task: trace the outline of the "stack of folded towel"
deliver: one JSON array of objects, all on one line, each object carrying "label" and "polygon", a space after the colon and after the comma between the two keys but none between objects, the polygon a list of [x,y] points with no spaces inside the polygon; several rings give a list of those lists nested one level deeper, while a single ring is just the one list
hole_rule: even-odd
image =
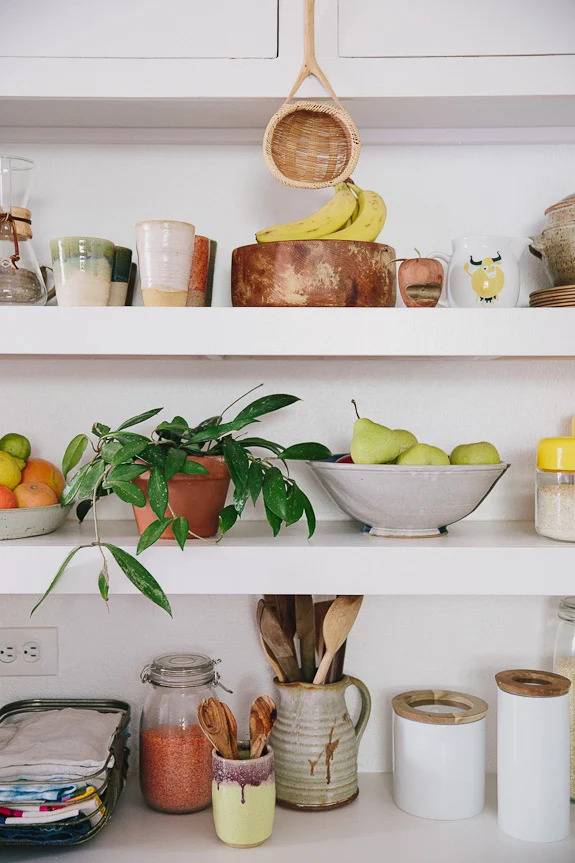
[{"label": "stack of folded towel", "polygon": [[99,793],[106,787],[108,772],[114,764],[110,749],[123,716],[118,712],[101,712],[89,709],[65,708],[17,714],[0,724],[0,838],[10,836],[34,838],[34,832],[58,822],[58,830],[69,828],[70,835],[87,833],[106,811]]}]

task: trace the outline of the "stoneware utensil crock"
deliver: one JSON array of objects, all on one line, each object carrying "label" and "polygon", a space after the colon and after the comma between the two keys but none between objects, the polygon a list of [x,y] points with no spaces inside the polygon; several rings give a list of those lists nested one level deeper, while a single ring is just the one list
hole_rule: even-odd
[{"label": "stoneware utensil crock", "polygon": [[212,800],[214,825],[218,838],[231,847],[248,848],[260,845],[272,834],[275,810],[274,752],[268,747],[265,754],[258,758],[249,759],[249,743],[242,742],[239,746],[240,759],[224,759],[217,751],[213,751],[213,763]]},{"label": "stoneware utensil crock", "polygon": [[[315,685],[303,682],[289,683],[275,683],[279,691],[278,716],[270,739],[275,753],[277,798],[279,805],[300,810],[319,811],[340,807],[354,800],[358,794],[357,760],[358,748],[371,712],[371,699],[369,691],[363,682],[355,677],[345,676],[339,681],[328,685]],[[345,696],[346,690],[353,685],[359,690],[362,705],[358,722],[354,725],[348,712]]]}]

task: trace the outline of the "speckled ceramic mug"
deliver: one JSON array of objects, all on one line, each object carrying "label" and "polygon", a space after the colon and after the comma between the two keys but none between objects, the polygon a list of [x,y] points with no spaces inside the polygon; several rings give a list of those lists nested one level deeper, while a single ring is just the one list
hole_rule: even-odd
[{"label": "speckled ceramic mug", "polygon": [[[275,752],[277,797],[279,805],[300,810],[320,811],[339,807],[354,800],[358,794],[357,756],[359,744],[371,712],[371,700],[369,691],[363,682],[354,677],[344,676],[339,682],[326,685],[316,685],[308,683],[276,683],[279,691],[278,716],[270,738]],[[348,712],[345,693],[349,686],[355,686],[359,691],[362,703],[359,719],[354,726]]]},{"label": "speckled ceramic mug", "polygon": [[274,770],[274,754],[269,746],[264,755],[256,759],[249,759],[249,743],[239,743],[240,760],[224,759],[214,750],[212,757],[213,773],[212,792],[213,819],[217,836],[224,843],[233,847],[249,848],[259,846],[268,839],[272,832],[274,820],[276,796]]}]

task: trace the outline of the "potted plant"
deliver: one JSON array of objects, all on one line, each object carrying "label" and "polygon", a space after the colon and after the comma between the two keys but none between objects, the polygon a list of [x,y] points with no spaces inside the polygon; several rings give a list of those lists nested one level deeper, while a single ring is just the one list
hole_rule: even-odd
[{"label": "potted plant", "polygon": [[[311,502],[290,475],[287,463],[291,460],[320,459],[331,455],[323,444],[307,442],[286,447],[263,438],[245,436],[243,430],[263,416],[299,401],[298,397],[286,394],[274,394],[262,397],[245,406],[231,421],[223,422],[223,415],[247,394],[227,406],[221,413],[192,426],[181,416],[159,423],[149,436],[128,430],[157,415],[163,408],[154,408],[123,422],[115,429],[97,421],[92,427],[92,438],[80,433],[68,444],[61,467],[68,482],[62,496],[62,506],[76,502],[76,514],[81,522],[91,510],[94,524],[94,541],[73,547],[33,612],[52,590],[76,554],[83,548],[98,547],[102,560],[98,581],[100,595],[107,602],[109,590],[107,552],[138,590],[171,615],[169,602],[159,583],[135,556],[101,538],[97,509],[99,499],[112,494],[133,505],[140,533],[137,555],[163,537],[173,536],[183,550],[189,537],[223,536],[242,514],[249,499],[254,503],[262,496],[267,520],[275,537],[283,525],[291,525],[305,516],[310,537],[315,530],[316,518]],[[80,462],[90,443],[93,456],[68,480],[69,475]],[[230,480],[233,487],[232,503],[224,506]],[[266,451],[264,455],[255,455],[253,450]]]}]

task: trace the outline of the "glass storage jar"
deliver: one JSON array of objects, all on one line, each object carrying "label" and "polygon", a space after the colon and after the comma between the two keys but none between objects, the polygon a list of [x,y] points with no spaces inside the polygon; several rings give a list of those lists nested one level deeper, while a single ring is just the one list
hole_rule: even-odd
[{"label": "glass storage jar", "polygon": [[201,701],[214,695],[214,688],[220,681],[214,667],[219,661],[200,654],[182,654],[161,655],[142,671],[141,678],[149,687],[142,710],[140,730],[140,785],[146,803],[155,810],[174,814],[195,812],[208,807],[211,802],[212,760],[212,746],[202,733],[197,720],[197,710]]},{"label": "glass storage jar", "polygon": [[535,520],[535,529],[539,534],[554,539],[575,542],[575,437],[553,437],[540,440],[537,451],[537,466]]},{"label": "glass storage jar", "polygon": [[569,596],[563,598],[560,602],[558,610],[559,621],[556,633],[553,668],[555,672],[566,677],[571,681],[570,700],[570,731],[571,753],[571,800],[575,803],[575,664],[575,596]]}]

